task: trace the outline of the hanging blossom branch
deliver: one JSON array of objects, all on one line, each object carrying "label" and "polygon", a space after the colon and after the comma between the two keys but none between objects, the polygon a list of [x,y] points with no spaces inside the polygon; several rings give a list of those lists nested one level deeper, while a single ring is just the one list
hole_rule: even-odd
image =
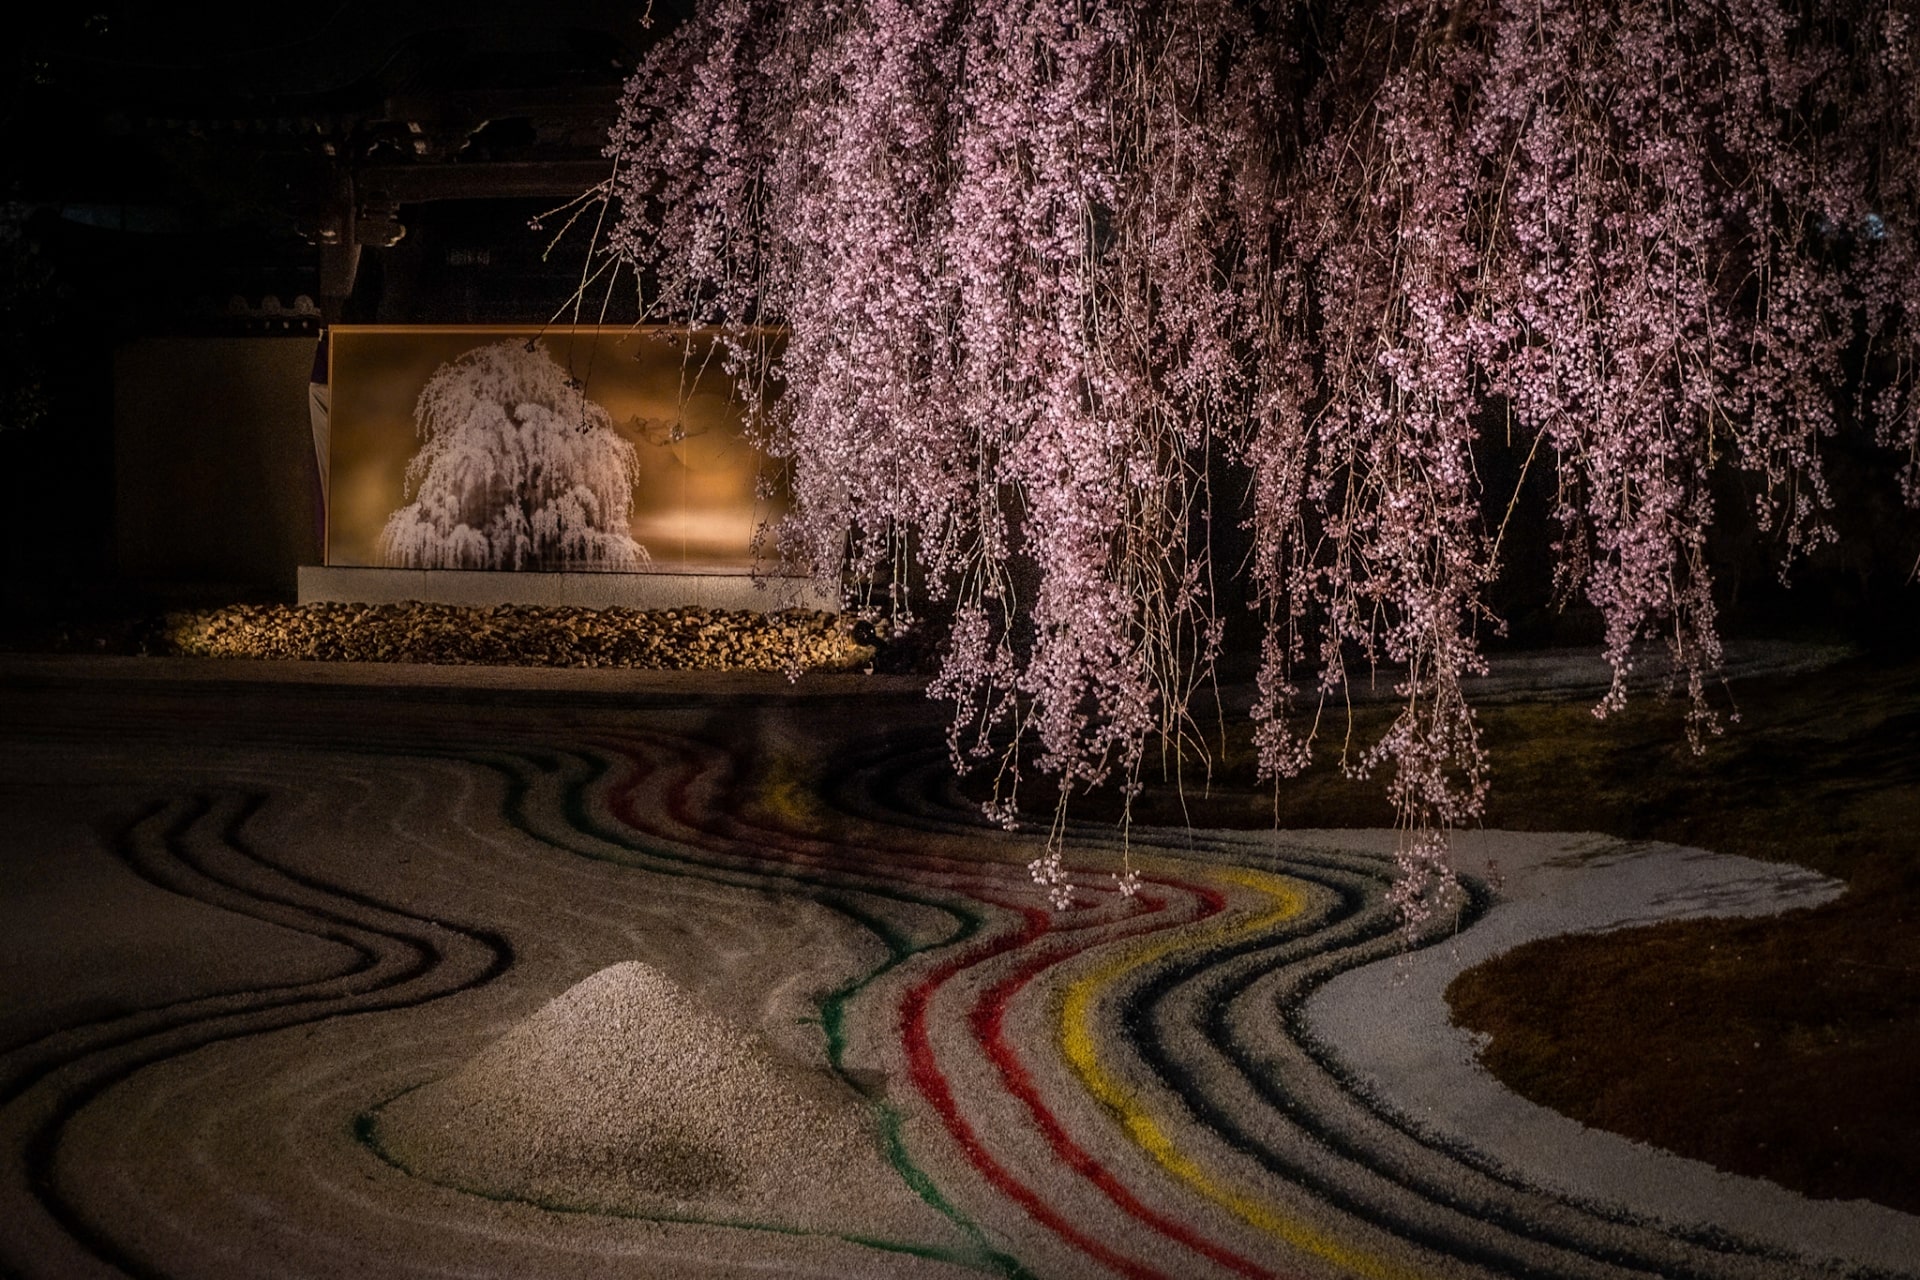
[{"label": "hanging blossom branch", "polygon": [[[793,466],[794,516],[782,532],[784,551],[821,571],[901,585],[918,576],[955,612],[949,652],[933,692],[956,702],[955,759],[996,769],[995,813],[1010,823],[1024,767],[1058,774],[1063,795],[1114,776],[1134,786],[1149,736],[1183,731],[1187,701],[1220,642],[1205,532],[1209,451],[1251,386],[1247,358],[1262,311],[1270,180],[1258,160],[1271,150],[1274,53],[1246,15],[1230,4],[1085,5],[1069,0],[974,4],[875,1],[856,5],[710,5],[637,76],[614,140],[622,215],[611,248],[653,285],[652,307],[724,327],[777,316],[787,330],[777,369],[758,352],[737,351],[740,371],[785,383],[765,444]],[[1055,850],[1034,869],[1063,905],[1071,896]]]},{"label": "hanging blossom branch", "polygon": [[1357,774],[1388,768],[1388,793],[1410,837],[1401,844],[1401,875],[1391,895],[1411,931],[1452,900],[1446,832],[1481,813],[1486,763],[1461,681],[1484,670],[1473,629],[1485,614],[1480,588],[1492,577],[1492,548],[1482,530],[1472,451],[1484,398],[1482,371],[1496,359],[1504,338],[1487,299],[1487,213],[1481,193],[1483,168],[1460,108],[1485,70],[1485,56],[1459,40],[1446,12],[1409,7],[1355,25],[1310,107],[1322,120],[1291,181],[1286,246],[1304,303],[1289,314],[1295,349],[1313,353],[1288,363],[1296,383],[1254,434],[1254,520],[1260,552],[1252,571],[1271,635],[1254,711],[1263,772],[1281,776],[1305,765],[1313,735],[1289,724],[1298,693],[1291,671],[1304,659],[1318,674],[1315,708],[1343,691],[1350,656],[1400,669],[1401,714],[1381,739],[1345,763]]},{"label": "hanging blossom branch", "polygon": [[1867,7],[1852,22],[1854,58],[1830,87],[1827,99],[1849,138],[1878,138],[1860,164],[1865,205],[1857,223],[1838,222],[1832,232],[1846,235],[1859,259],[1854,278],[1866,313],[1868,377],[1863,378],[1855,415],[1874,423],[1878,442],[1904,455],[1898,471],[1900,489],[1908,504],[1920,509],[1920,398],[1913,393],[1916,366],[1920,368],[1920,300],[1920,231],[1913,211],[1920,208],[1920,12],[1910,0],[1892,0]]},{"label": "hanging blossom branch", "polygon": [[[1379,6],[1254,0],[707,0],[630,82],[614,137],[610,260],[635,269],[646,314],[722,328],[731,371],[753,390],[783,386],[761,425],[765,447],[790,468],[795,503],[778,541],[794,562],[885,590],[865,603],[911,620],[910,582],[953,608],[952,640],[933,692],[954,702],[955,763],[996,771],[994,813],[1011,823],[1023,771],[1057,774],[1062,795],[1115,778],[1132,795],[1150,742],[1203,753],[1186,712],[1220,647],[1222,587],[1210,557],[1218,477],[1246,478],[1247,591],[1265,623],[1254,713],[1262,771],[1278,778],[1306,765],[1325,703],[1342,695],[1352,661],[1395,669],[1403,714],[1348,767],[1381,771],[1407,830],[1398,904],[1412,927],[1449,901],[1445,832],[1482,812],[1487,770],[1463,682],[1482,669],[1483,590],[1499,568],[1474,461],[1496,419],[1557,469],[1563,581],[1601,611],[1619,706],[1638,644],[1664,634],[1706,727],[1705,683],[1720,659],[1704,540],[1716,520],[1709,480],[1724,460],[1758,477],[1756,515],[1792,560],[1828,536],[1821,442],[1860,419],[1908,458],[1903,483],[1914,500],[1914,63],[1911,0],[1862,0],[1790,12],[1773,0],[1473,0]],[[1062,906],[1073,898],[1053,844],[1033,869]]]},{"label": "hanging blossom branch", "polygon": [[1813,126],[1833,101],[1821,87],[1839,72],[1839,53],[1768,4],[1611,6],[1603,20],[1571,0],[1515,3],[1495,45],[1484,128],[1515,151],[1505,220],[1511,308],[1519,340],[1504,362],[1503,384],[1519,423],[1544,437],[1558,458],[1566,572],[1602,612],[1615,683],[1598,713],[1621,706],[1635,643],[1662,628],[1695,707],[1689,731],[1713,726],[1701,687],[1721,658],[1705,544],[1715,518],[1710,473],[1721,455],[1758,478],[1755,515],[1762,530],[1778,529],[1786,562],[1832,535],[1824,517],[1831,504],[1818,445],[1837,431],[1844,356],[1860,325],[1847,276],[1830,260],[1829,229],[1861,225],[1860,136]]}]

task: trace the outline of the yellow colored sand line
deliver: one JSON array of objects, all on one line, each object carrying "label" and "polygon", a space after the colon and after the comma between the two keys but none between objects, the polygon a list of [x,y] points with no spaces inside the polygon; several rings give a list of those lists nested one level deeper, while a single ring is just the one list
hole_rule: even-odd
[{"label": "yellow colored sand line", "polygon": [[1215,944],[1232,937],[1254,933],[1294,919],[1304,911],[1307,899],[1295,882],[1276,875],[1241,868],[1216,868],[1209,874],[1268,898],[1276,905],[1249,920],[1228,922],[1151,943],[1109,963],[1068,985],[1060,1017],[1061,1044],[1065,1055],[1092,1095],[1116,1114],[1133,1140],[1174,1177],[1255,1227],[1289,1245],[1372,1280],[1419,1280],[1417,1273],[1351,1245],[1217,1178],[1181,1149],[1132,1093],[1100,1063],[1092,1011],[1099,992],[1133,971],[1181,949]]}]

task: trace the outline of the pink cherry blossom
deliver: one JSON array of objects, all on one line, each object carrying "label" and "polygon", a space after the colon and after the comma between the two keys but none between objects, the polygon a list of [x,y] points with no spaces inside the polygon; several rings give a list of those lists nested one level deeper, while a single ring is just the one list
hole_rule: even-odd
[{"label": "pink cherry blossom", "polygon": [[[1479,639],[1500,625],[1484,600],[1508,537],[1554,537],[1563,590],[1598,607],[1617,681],[1597,713],[1619,707],[1639,648],[1664,641],[1695,708],[1693,732],[1716,728],[1706,696],[1721,650],[1705,541],[1718,522],[1713,477],[1737,469],[1786,567],[1831,536],[1823,449],[1844,430],[1877,437],[1908,500],[1920,504],[1920,424],[1915,415],[1920,24],[1910,0],[1492,0],[1374,5],[1248,0],[706,0],[638,69],[623,98],[600,252],[638,280],[645,314],[724,331],[730,370],[750,396],[778,388],[760,423],[764,446],[790,472],[795,506],[775,538],[783,554],[905,622],[927,600],[952,613],[953,636],[933,693],[954,703],[954,760],[999,778],[993,814],[1011,822],[1023,772],[1058,774],[1062,795],[1109,780],[1133,790],[1150,756],[1204,757],[1188,706],[1214,668],[1229,600],[1247,597],[1262,623],[1253,715],[1262,770],[1298,772],[1352,679],[1389,672],[1402,712],[1382,737],[1348,752],[1349,769],[1380,773],[1408,834],[1398,901],[1411,929],[1454,900],[1445,833],[1482,813],[1488,772],[1465,682],[1484,667]],[[1554,532],[1509,528],[1476,467],[1495,437],[1557,479]],[[1056,843],[1033,869],[1057,904],[1073,899]],[[1241,522],[1247,557],[1213,561]]]}]

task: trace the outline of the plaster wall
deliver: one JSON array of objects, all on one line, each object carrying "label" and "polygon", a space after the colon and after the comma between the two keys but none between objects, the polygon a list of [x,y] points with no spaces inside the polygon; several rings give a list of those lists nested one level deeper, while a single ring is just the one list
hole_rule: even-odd
[{"label": "plaster wall", "polygon": [[139,339],[116,351],[114,367],[115,532],[119,567],[122,577],[150,584],[223,586],[294,597],[298,565],[320,560],[318,475],[313,455],[307,391],[314,350],[313,338],[240,337]]}]

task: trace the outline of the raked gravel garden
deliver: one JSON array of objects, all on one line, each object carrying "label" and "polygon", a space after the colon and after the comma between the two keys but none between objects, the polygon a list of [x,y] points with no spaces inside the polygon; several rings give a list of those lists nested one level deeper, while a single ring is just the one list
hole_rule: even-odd
[{"label": "raked gravel garden", "polygon": [[1066,829],[1075,904],[1056,912],[1026,873],[1041,836],[991,828],[951,777],[939,722],[914,681],[866,674],[855,674],[544,672],[458,665],[13,656],[5,659],[4,1015],[0,1015],[0,1261],[15,1274],[257,1275],[266,1256],[277,1274],[1217,1276],[1773,1276],[1917,1274],[1920,1219],[1865,1199],[1817,1198],[1584,1126],[1512,1093],[1478,1063],[1490,1037],[1454,1024],[1446,1003],[1453,975],[1564,935],[1709,915],[1754,928],[1839,908],[1850,897],[1836,875],[1667,840],[1547,831],[1463,833],[1466,912],[1407,951],[1389,903],[1392,832],[1254,829],[1202,803],[1190,826],[1139,821],[1124,843],[1143,890],[1120,895],[1121,834],[1094,814]]}]

